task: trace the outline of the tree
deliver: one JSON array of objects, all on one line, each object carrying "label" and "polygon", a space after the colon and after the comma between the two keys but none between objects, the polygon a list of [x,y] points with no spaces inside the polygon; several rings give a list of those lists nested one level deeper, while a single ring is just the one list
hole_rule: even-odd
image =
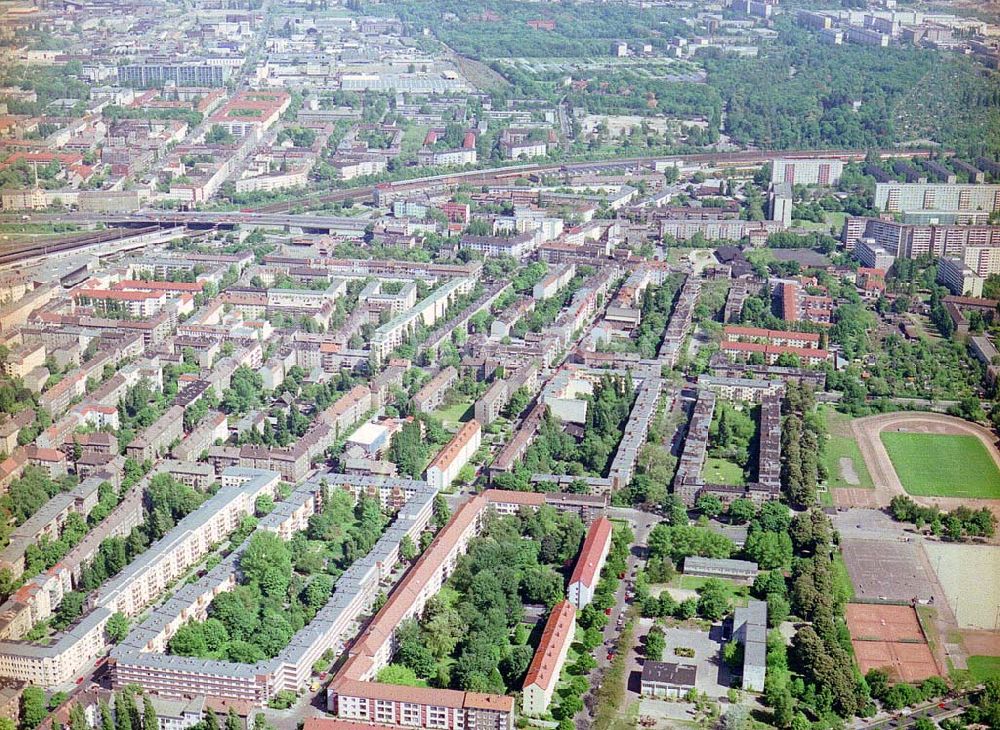
[{"label": "tree", "polygon": [[48,712],[44,693],[42,689],[32,685],[24,687],[20,700],[20,726],[29,730],[37,727],[45,718]]},{"label": "tree", "polygon": [[243,730],[243,724],[233,707],[230,707],[227,714],[225,725],[225,730]]},{"label": "tree", "polygon": [[70,709],[69,717],[70,721],[69,726],[70,730],[90,730],[90,725],[88,721],[82,704],[76,701]]},{"label": "tree", "polygon": [[723,509],[723,504],[717,495],[705,494],[698,498],[695,507],[709,518],[713,518],[721,513]]},{"label": "tree", "polygon": [[751,500],[744,498],[737,498],[730,503],[727,511],[730,521],[734,524],[743,524],[749,522],[754,516],[756,512],[756,508]]},{"label": "tree", "polygon": [[654,625],[647,634],[644,650],[644,654],[648,660],[661,661],[666,644],[663,631],[659,627]]},{"label": "tree", "polygon": [[[143,694],[143,730],[159,730],[159,723],[157,713],[153,705],[149,694]],[[235,730],[232,728],[227,728],[227,730]]]},{"label": "tree", "polygon": [[748,557],[757,562],[760,568],[767,570],[778,568],[790,564],[792,556],[792,538],[786,533],[769,532],[754,530],[749,533],[744,550]]},{"label": "tree", "polygon": [[116,730],[136,730],[133,725],[130,711],[127,704],[132,702],[132,696],[127,692],[120,692],[115,695],[115,724]]},{"label": "tree", "polygon": [[726,730],[746,730],[750,725],[751,720],[749,710],[745,705],[739,704],[731,705],[725,714],[722,719],[722,727]]},{"label": "tree", "polygon": [[129,623],[127,618],[122,612],[115,612],[108,620],[105,626],[108,642],[115,644],[120,643],[128,635]]},{"label": "tree", "polygon": [[730,602],[729,593],[725,584],[721,580],[709,578],[698,590],[699,596],[697,603],[697,611],[698,615],[711,621],[717,621],[730,611]]},{"label": "tree", "polygon": [[408,562],[413,560],[417,554],[417,550],[411,537],[407,534],[401,539],[399,549],[400,558],[404,561]]},{"label": "tree", "polygon": [[443,495],[439,494],[434,496],[433,505],[433,516],[435,527],[439,529],[443,528],[451,518],[451,511],[446,500]]},{"label": "tree", "polygon": [[101,730],[114,730],[114,723],[110,709],[106,701],[102,699],[99,703],[99,709],[101,725]]}]

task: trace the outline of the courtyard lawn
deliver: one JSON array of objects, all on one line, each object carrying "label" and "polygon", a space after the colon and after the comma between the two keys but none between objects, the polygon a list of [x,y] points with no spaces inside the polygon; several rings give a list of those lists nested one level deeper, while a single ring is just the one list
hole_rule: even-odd
[{"label": "courtyard lawn", "polygon": [[[728,590],[729,596],[735,605],[746,605],[749,594],[749,587],[738,583],[729,579],[721,578],[716,579],[723,583]],[[694,576],[679,574],[667,585],[677,588],[688,590],[697,591],[711,578],[699,576]]]},{"label": "courtyard lawn", "polygon": [[462,401],[452,405],[443,407],[433,412],[433,415],[438,418],[446,425],[454,425],[471,420],[473,414],[472,401]]},{"label": "courtyard lawn", "polygon": [[1000,676],[1000,657],[992,656],[983,656],[969,656],[967,662],[968,670],[976,682],[980,683],[993,676]]},{"label": "courtyard lawn", "polygon": [[882,432],[880,436],[896,472],[905,490],[911,495],[994,499],[1000,497],[1000,472],[981,441],[976,436],[889,432]]},{"label": "courtyard lawn", "polygon": [[415,159],[417,151],[421,148],[429,126],[425,125],[412,125],[405,130],[401,146],[400,155],[401,159]]},{"label": "courtyard lawn", "polygon": [[740,486],[745,485],[745,478],[743,470],[739,465],[725,459],[710,457],[707,458],[703,469],[702,476],[706,483]]}]

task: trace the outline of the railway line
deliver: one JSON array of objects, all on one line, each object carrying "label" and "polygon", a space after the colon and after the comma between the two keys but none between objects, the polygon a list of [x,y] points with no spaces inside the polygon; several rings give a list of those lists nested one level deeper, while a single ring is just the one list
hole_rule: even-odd
[{"label": "railway line", "polygon": [[33,242],[13,247],[4,247],[0,252],[0,267],[18,263],[32,258],[46,256],[58,253],[64,253],[98,244],[107,243],[156,232],[159,226],[149,226],[140,229],[130,228],[116,228],[73,235],[54,241]]},{"label": "railway line", "polygon": [[[542,164],[534,163],[437,175],[340,190],[308,196],[272,204],[246,208],[244,212],[265,213],[283,213],[297,207],[339,202],[349,199],[366,201],[372,199],[377,189],[387,193],[414,192],[460,184],[485,184],[532,175],[570,174],[575,172],[613,170],[632,171],[662,163],[691,164],[715,166],[746,165],[760,165],[779,158],[797,159],[820,156],[850,161],[863,161],[867,155],[863,150],[802,150],[723,152],[651,157],[640,157],[588,162]],[[877,150],[881,158],[904,157],[930,157],[930,150]]]}]

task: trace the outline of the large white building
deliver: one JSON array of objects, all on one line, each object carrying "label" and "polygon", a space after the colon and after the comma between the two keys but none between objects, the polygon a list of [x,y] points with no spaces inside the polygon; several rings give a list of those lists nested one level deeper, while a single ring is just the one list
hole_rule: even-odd
[{"label": "large white building", "polygon": [[447,488],[457,476],[463,467],[467,464],[481,444],[481,427],[478,421],[470,420],[463,425],[448,444],[441,451],[428,467],[426,473],[427,481],[430,486],[436,490],[441,490]]},{"label": "large white building", "polygon": [[593,600],[594,592],[610,548],[613,530],[611,522],[606,517],[599,517],[591,526],[583,545],[567,589],[568,600],[578,609],[582,609]]},{"label": "large white building", "polygon": [[832,158],[785,159],[780,158],[773,161],[772,166],[771,183],[783,183],[807,185],[835,185],[839,182],[844,166],[844,161]]},{"label": "large white building", "polygon": [[941,213],[962,214],[980,213],[986,215],[1000,210],[1000,185],[923,183],[911,183],[890,182],[876,184],[874,206],[876,210],[894,213],[901,213],[929,211]]}]

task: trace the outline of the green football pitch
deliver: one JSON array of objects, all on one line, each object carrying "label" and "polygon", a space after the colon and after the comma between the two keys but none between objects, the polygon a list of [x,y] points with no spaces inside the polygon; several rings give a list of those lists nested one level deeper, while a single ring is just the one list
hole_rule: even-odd
[{"label": "green football pitch", "polygon": [[1000,498],[1000,472],[984,445],[977,437],[969,435],[950,435],[892,432],[882,432],[880,436],[903,487],[909,494],[917,496],[961,497],[972,498]]}]

